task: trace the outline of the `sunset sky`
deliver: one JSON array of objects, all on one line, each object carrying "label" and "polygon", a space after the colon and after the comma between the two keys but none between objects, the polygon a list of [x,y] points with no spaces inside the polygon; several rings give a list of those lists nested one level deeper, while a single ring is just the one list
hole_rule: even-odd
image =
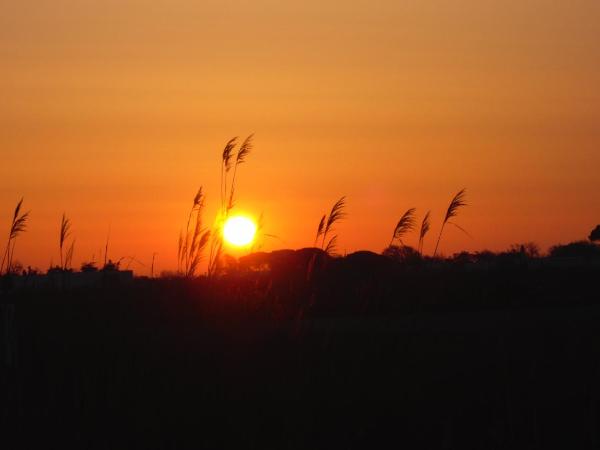
[{"label": "sunset sky", "polygon": [[[100,258],[107,232],[111,227],[111,257],[134,256],[147,266],[130,266],[145,274],[155,251],[157,271],[175,268],[178,234],[197,188],[203,184],[207,197],[206,224],[212,222],[219,198],[219,156],[228,138],[255,133],[255,148],[238,175],[238,208],[255,216],[264,211],[267,232],[280,237],[266,242],[265,250],[311,246],[320,217],[341,195],[347,195],[348,217],[337,229],[341,253],[364,249],[381,251],[388,243],[395,224],[406,208],[417,207],[418,221],[431,208],[433,226],[424,248],[431,254],[448,202],[459,189],[466,186],[468,205],[456,219],[473,237],[449,227],[440,248],[445,255],[463,250],[501,250],[516,242],[534,241],[543,246],[585,238],[600,219],[600,2],[596,0],[493,0],[280,1],[118,0],[0,0],[0,237],[8,233],[13,207],[22,196],[31,215],[27,231],[17,241],[15,260],[44,269],[58,260],[58,231],[63,211],[70,217],[77,241],[74,262]],[[416,232],[405,243],[416,246]]]}]

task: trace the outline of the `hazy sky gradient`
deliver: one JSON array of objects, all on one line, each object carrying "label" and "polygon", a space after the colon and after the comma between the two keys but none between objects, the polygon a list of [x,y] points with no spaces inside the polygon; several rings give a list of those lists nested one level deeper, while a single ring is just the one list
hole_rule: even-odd
[{"label": "hazy sky gradient", "polygon": [[[543,246],[584,238],[600,220],[600,4],[597,0],[521,1],[306,1],[293,5],[279,1],[131,1],[44,0],[0,3],[0,229],[8,229],[15,203],[24,195],[26,209],[32,210],[28,231],[17,242],[16,260],[42,268],[58,260],[58,228],[63,210],[72,220],[76,243],[75,263],[100,257],[109,224],[112,228],[111,257],[134,256],[149,265],[153,251],[158,253],[157,270],[174,267],[177,236],[197,187],[204,184],[208,199],[206,221],[211,223],[219,196],[219,155],[227,139],[256,132],[255,150],[239,174],[239,207],[253,214],[265,213],[267,232],[281,236],[265,248],[310,246],[320,217],[340,195],[348,195],[348,220],[338,227],[341,251],[384,248],[397,220],[408,207],[418,207],[419,218],[431,208],[434,222],[424,249],[431,251],[447,204],[456,190],[467,186],[469,206],[456,220],[473,234],[472,239],[450,228],[441,246],[446,255],[461,249],[503,249],[515,242],[534,240]],[[406,241],[416,246],[416,233]]]}]

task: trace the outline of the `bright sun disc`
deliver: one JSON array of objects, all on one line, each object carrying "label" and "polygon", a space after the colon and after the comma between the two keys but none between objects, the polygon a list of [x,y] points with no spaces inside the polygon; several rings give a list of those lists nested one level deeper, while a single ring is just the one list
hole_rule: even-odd
[{"label": "bright sun disc", "polygon": [[228,219],[225,223],[223,231],[224,239],[230,244],[236,246],[245,246],[249,244],[253,241],[256,231],[256,225],[251,219],[241,216],[236,216]]}]

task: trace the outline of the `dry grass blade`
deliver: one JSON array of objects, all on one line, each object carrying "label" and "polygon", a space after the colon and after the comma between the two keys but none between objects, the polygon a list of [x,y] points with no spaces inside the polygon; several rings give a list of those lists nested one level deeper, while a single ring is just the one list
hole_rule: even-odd
[{"label": "dry grass blade", "polygon": [[337,235],[334,235],[329,241],[325,249],[325,252],[330,255],[334,255],[337,248]]},{"label": "dry grass blade", "polygon": [[472,238],[472,235],[465,230],[464,228],[453,222],[449,221],[447,223],[452,225],[459,229],[460,230],[467,235],[467,236]]},{"label": "dry grass blade", "polygon": [[189,277],[193,277],[195,274],[198,266],[202,259],[202,254],[204,249],[209,241],[210,235],[210,230],[205,230],[202,234],[197,242],[196,246],[194,250],[194,255],[191,261],[190,266],[186,275]]},{"label": "dry grass blade", "polygon": [[196,218],[196,222],[192,239],[191,248],[190,254],[191,253],[193,254],[196,248],[197,243],[201,233],[202,233],[202,227],[201,212],[199,209]]},{"label": "dry grass blade", "polygon": [[24,199],[22,198],[21,198],[16,207],[14,213],[12,222],[14,223],[19,215],[20,210]]},{"label": "dry grass blade", "polygon": [[182,252],[184,256],[185,271],[185,275],[189,277],[194,276],[198,265],[202,258],[202,253],[206,245],[206,242],[210,233],[202,228],[202,213],[204,206],[204,197],[202,194],[202,188],[200,188],[195,198],[193,207],[189,217],[190,220],[194,211],[196,213],[194,230],[190,242],[189,231],[189,219],[188,222],[188,227],[186,230],[186,237]]},{"label": "dry grass blade", "polygon": [[[21,210],[23,202],[23,198],[21,198],[14,210],[13,218],[11,224],[9,235],[7,243],[0,267],[0,275],[6,262],[7,264],[6,272],[9,273],[12,269],[12,260],[16,243],[16,239],[18,235],[26,230],[26,226],[29,215],[29,211],[21,214]],[[12,243],[12,251],[11,248],[11,241]]]},{"label": "dry grass blade", "polygon": [[421,224],[420,232],[419,237],[419,243],[418,247],[419,253],[422,253],[422,250],[424,239],[430,228],[430,211],[428,211],[425,215]]},{"label": "dry grass blade", "polygon": [[227,197],[227,175],[231,167],[231,162],[233,154],[233,151],[236,145],[237,137],[234,137],[228,141],[222,153],[221,172],[221,186],[220,190],[221,200],[221,207],[224,211]]},{"label": "dry grass blade", "polygon": [[71,225],[70,221],[66,216],[64,212],[61,220],[60,237],[60,248],[62,249],[65,241],[69,237],[70,233]]},{"label": "dry grass blade", "polygon": [[25,231],[26,229],[26,223],[30,212],[26,212],[16,219],[13,223],[11,227],[10,235],[10,239],[15,239],[20,233]]},{"label": "dry grass blade", "polygon": [[449,219],[456,216],[458,212],[459,208],[467,205],[465,201],[466,189],[461,189],[455,196],[452,200],[448,208],[444,221],[445,224]]},{"label": "dry grass blade", "polygon": [[[463,188],[454,196],[448,208],[438,236],[437,242],[434,251],[433,256],[436,256],[439,245],[443,231],[445,226],[448,222],[451,217],[456,217],[460,208],[466,206],[465,198],[466,194],[466,189]],[[451,222],[451,224],[458,227],[459,226]]]},{"label": "dry grass blade", "polygon": [[67,251],[65,258],[65,267],[67,270],[71,266],[74,253],[75,244],[75,240],[73,240]]},{"label": "dry grass blade", "polygon": [[111,233],[111,225],[109,222],[109,225],[106,242],[105,244],[104,259],[104,268],[107,264],[108,260],[108,254],[109,244]]},{"label": "dry grass blade", "polygon": [[202,192],[203,188],[201,185],[197,193],[194,198],[193,203],[193,208],[197,208],[202,206],[203,198],[203,194]]},{"label": "dry grass blade", "polygon": [[230,191],[230,194],[228,202],[226,208],[226,212],[225,216],[227,217],[230,211],[234,208],[235,204],[234,197],[235,189],[235,185],[232,184]]},{"label": "dry grass blade", "polygon": [[346,205],[345,202],[346,197],[342,196],[333,206],[325,223],[325,227],[322,233],[322,239],[321,248],[324,248],[326,239],[328,233],[332,230],[335,223],[343,219],[346,215],[344,209]]},{"label": "dry grass blade", "polygon": [[396,226],[393,233],[390,245],[392,245],[394,239],[398,239],[402,244],[402,236],[408,232],[414,229],[415,221],[415,216],[416,208],[410,208],[403,214]]},{"label": "dry grass blade", "polygon": [[[240,147],[237,154],[231,184],[229,198],[226,207],[226,217],[233,208],[235,203],[234,198],[236,179],[238,165],[244,163],[246,159],[253,147],[253,134],[250,134],[244,141]],[[226,180],[225,182],[225,194],[227,191]]]},{"label": "dry grass blade", "polygon": [[65,269],[66,264],[64,264],[63,254],[63,250],[64,244],[66,240],[69,236],[71,227],[70,221],[64,212],[62,216],[61,223],[59,241],[60,257],[61,269]]},{"label": "dry grass blade", "polygon": [[233,151],[236,145],[237,137],[234,137],[228,141],[222,153],[222,159],[223,167],[227,173],[231,168],[231,159],[233,155]]},{"label": "dry grass blade", "polygon": [[236,160],[236,164],[240,164],[245,162],[246,157],[248,156],[251,151],[253,147],[253,142],[252,142],[254,134],[250,134],[244,141],[240,147],[237,154]]},{"label": "dry grass blade", "polygon": [[216,276],[219,270],[220,266],[220,261],[223,249],[223,240],[221,235],[213,242],[214,250],[212,253],[212,258],[209,262],[208,273],[209,278]]},{"label": "dry grass blade", "polygon": [[317,243],[319,237],[323,234],[325,226],[327,216],[325,215],[323,215],[320,221],[315,239],[315,247]]},{"label": "dry grass blade", "polygon": [[178,272],[182,271],[181,270],[182,255],[183,243],[183,238],[182,231],[180,230],[178,242],[178,250],[177,254],[178,268]]},{"label": "dry grass blade", "polygon": [[330,212],[325,229],[325,234],[329,232],[332,228],[335,223],[342,219],[347,215],[344,211],[345,205],[345,196],[343,196],[335,203]]},{"label": "dry grass blade", "polygon": [[[185,268],[186,274],[189,270],[189,266],[193,257],[193,251],[195,244],[194,240],[197,239],[197,234],[199,231],[199,221],[201,217],[201,211],[204,206],[203,186],[200,186],[193,200],[193,204],[188,215],[188,219],[187,221],[185,235],[180,244],[181,249],[178,253],[182,264]],[[194,213],[196,213],[196,223],[194,235],[191,244],[190,241],[190,224]]]}]

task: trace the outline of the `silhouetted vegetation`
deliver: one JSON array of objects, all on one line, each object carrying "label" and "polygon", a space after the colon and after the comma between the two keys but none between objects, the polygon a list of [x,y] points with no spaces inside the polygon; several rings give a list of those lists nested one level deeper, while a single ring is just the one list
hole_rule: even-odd
[{"label": "silhouetted vegetation", "polygon": [[[205,199],[201,186],[193,200],[193,204],[188,216],[184,238],[180,232],[178,247],[178,272],[188,278],[195,276],[199,264],[202,259],[204,250],[210,240],[211,231],[204,228],[202,222],[202,212],[204,208]],[[189,228],[193,223],[193,230]]]},{"label": "silhouetted vegetation", "polygon": [[405,234],[414,229],[415,221],[415,216],[416,208],[410,208],[403,214],[396,226],[392,235],[389,246],[392,246],[395,240],[399,241],[402,246],[403,244],[402,238]]},{"label": "silhouetted vegetation", "polygon": [[600,225],[598,225],[590,232],[589,239],[589,240],[593,242],[600,241]]},{"label": "silhouetted vegetation", "polygon": [[558,245],[551,247],[549,254],[551,257],[562,258],[576,258],[591,259],[600,257],[600,247],[589,242],[585,241],[578,241],[563,245]]},{"label": "silhouetted vegetation", "polygon": [[435,258],[437,252],[444,229],[447,224],[451,224],[455,226],[461,230],[461,231],[466,232],[464,229],[455,223],[450,221],[451,218],[456,217],[460,208],[466,206],[465,199],[466,194],[466,190],[462,189],[457,193],[451,201],[449,206],[446,212],[438,237],[433,255]]},{"label": "silhouetted vegetation", "polygon": [[337,235],[335,235],[328,241],[326,246],[325,246],[327,235],[334,229],[334,225],[347,216],[344,210],[346,205],[346,199],[344,195],[333,205],[329,214],[330,215],[324,214],[319,223],[315,239],[315,246],[320,238],[321,238],[321,249],[324,249],[327,254],[334,254],[337,244]]},{"label": "silhouetted vegetation", "polygon": [[[235,205],[236,179],[238,166],[245,162],[253,147],[253,136],[251,133],[242,143],[238,149],[234,160],[234,153],[237,142],[237,137],[230,139],[227,143],[222,153],[221,162],[221,204],[220,209],[211,233],[210,251],[207,272],[209,277],[217,276],[221,268],[221,259],[223,252],[223,227],[226,221]],[[233,175],[230,183],[228,186],[227,177],[233,166]]]},{"label": "silhouetted vegetation", "polygon": [[63,259],[63,248],[67,240],[71,234],[71,224],[70,220],[66,217],[65,213],[63,213],[61,221],[59,240],[60,262],[60,268],[63,270],[69,270],[70,268],[74,252],[75,240],[73,239],[65,254]]},{"label": "silhouetted vegetation", "polygon": [[[364,251],[333,258],[320,248],[254,253],[229,262],[219,278],[136,279],[128,285],[109,278],[99,286],[66,290],[25,288],[0,296],[2,331],[0,345],[0,426],[6,449],[34,448],[59,442],[62,449],[147,448],[385,448],[391,441],[412,448],[596,448],[598,392],[597,326],[600,314],[597,286],[600,256],[585,258],[576,266],[561,267],[562,255],[540,257],[520,245],[503,252],[460,253],[447,259],[424,257],[408,246],[389,246],[383,254]],[[308,265],[313,264],[312,277],[305,276]]]},{"label": "silhouetted vegetation", "polygon": [[25,231],[29,215],[29,211],[21,214],[21,209],[23,201],[22,197],[14,211],[13,217],[5,250],[0,267],[0,275],[1,275],[6,263],[6,273],[13,273],[13,260],[17,237],[23,232]]},{"label": "silhouetted vegetation", "polygon": [[427,211],[422,221],[419,234],[418,251],[421,255],[423,252],[423,246],[425,237],[428,232],[430,228],[430,211]]}]

